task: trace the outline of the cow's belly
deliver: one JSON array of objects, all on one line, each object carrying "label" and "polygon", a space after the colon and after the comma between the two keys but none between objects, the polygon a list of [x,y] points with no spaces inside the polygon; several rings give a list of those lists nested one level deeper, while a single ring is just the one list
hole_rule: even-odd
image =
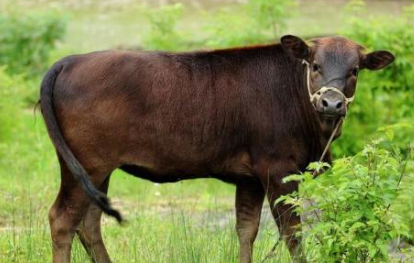
[{"label": "cow's belly", "polygon": [[227,183],[237,184],[237,182],[245,180],[247,178],[251,178],[253,175],[241,174],[231,174],[227,173],[219,174],[199,174],[177,173],[170,173],[158,174],[151,171],[144,167],[137,166],[133,165],[124,165],[119,168],[127,173],[140,178],[148,180],[152,182],[159,183],[171,183],[180,181],[185,180],[201,178],[213,178],[218,179]]},{"label": "cow's belly", "polygon": [[144,167],[135,165],[122,165],[120,169],[130,174],[143,179],[158,183],[164,183],[177,182],[183,180],[193,179],[198,178],[207,178],[214,177],[211,175],[204,174],[192,175],[188,174],[187,172],[183,173],[158,173]]},{"label": "cow's belly", "polygon": [[[177,160],[172,159],[166,160],[153,160],[156,162],[145,162],[137,160],[134,162],[127,162],[130,164],[125,164],[120,167],[122,170],[137,177],[159,183],[174,182],[191,179],[200,178],[214,178],[231,183],[236,183],[239,181],[249,177],[253,177],[253,172],[251,167],[250,158],[246,152],[241,152],[229,158],[227,158],[220,162],[209,162],[205,160],[201,161],[185,162],[180,162]],[[168,164],[163,162],[170,162]]]}]

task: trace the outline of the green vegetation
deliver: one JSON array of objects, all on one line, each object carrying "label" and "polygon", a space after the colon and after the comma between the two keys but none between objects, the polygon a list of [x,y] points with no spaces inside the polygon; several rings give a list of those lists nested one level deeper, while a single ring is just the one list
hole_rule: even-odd
[{"label": "green vegetation", "polygon": [[166,5],[156,9],[146,9],[145,13],[148,20],[150,24],[150,31],[144,40],[144,44],[147,49],[151,49],[158,50],[162,49],[165,50],[181,50],[183,47],[183,38],[180,34],[176,29],[176,24],[178,20],[182,15],[183,11],[183,6],[180,4],[173,5]]},{"label": "green vegetation", "polygon": [[[286,27],[287,19],[293,15],[296,5],[296,1],[286,0],[249,0],[247,4],[243,5],[238,12],[234,12],[234,9],[224,8],[219,9],[216,14],[209,14],[209,19],[203,28],[206,35],[203,40],[197,40],[196,46],[201,47],[222,48],[240,45],[254,44],[268,42],[277,38]],[[173,50],[187,50],[194,46],[194,39],[189,39],[189,34],[180,33],[177,28],[179,21],[183,19],[183,5],[179,4],[173,5],[166,5],[159,8],[144,8],[144,13],[147,17],[150,24],[150,31],[145,37],[143,42],[146,48],[152,49]]]},{"label": "green vegetation", "polygon": [[366,141],[373,136],[378,128],[388,125],[399,123],[406,124],[398,126],[395,141],[401,147],[413,142],[414,124],[414,97],[412,96],[414,79],[414,54],[410,43],[414,43],[414,7],[404,9],[404,14],[397,18],[393,18],[385,16],[366,16],[366,12],[362,1],[352,1],[348,8],[348,15],[349,19],[341,34],[348,36],[372,50],[382,49],[387,50],[392,50],[396,57],[392,67],[382,71],[374,72],[362,71],[359,78],[357,99],[351,109],[352,113],[347,120],[343,134],[334,147],[335,152],[337,156],[353,155],[362,149]]},{"label": "green vegetation", "polygon": [[12,74],[21,73],[32,76],[43,72],[48,66],[48,60],[50,52],[53,48],[57,40],[59,40],[65,35],[66,21],[60,14],[52,12],[44,13],[24,13],[8,8],[5,13],[0,13],[0,65],[7,65],[7,71]]},{"label": "green vegetation", "polygon": [[205,45],[209,47],[218,48],[228,47],[240,45],[254,44],[266,42],[275,39],[280,35],[281,31],[286,29],[286,19],[291,17],[292,11],[295,7],[296,1],[286,0],[249,0],[240,13],[235,13],[227,9],[222,9],[218,14],[213,16],[206,28],[208,35]]},{"label": "green vegetation", "polygon": [[[414,81],[414,55],[412,51],[414,40],[414,7],[407,7],[398,15],[384,15],[387,11],[371,4],[368,11],[362,1],[354,1],[345,8],[343,21],[326,21],[325,11],[332,7],[327,1],[250,0],[245,4],[226,4],[201,10],[185,4],[158,6],[133,5],[114,9],[92,5],[67,6],[50,9],[43,1],[28,2],[20,0],[0,11],[0,262],[48,262],[51,258],[49,231],[47,214],[59,188],[59,169],[55,154],[39,114],[35,117],[33,107],[38,98],[39,82],[45,70],[52,62],[67,54],[123,46],[148,49],[183,50],[199,48],[217,48],[274,41],[285,33],[321,35],[328,33],[337,33],[347,36],[371,50],[382,49],[391,50],[398,58],[392,66],[375,74],[364,70],[360,76],[356,100],[344,125],[343,134],[333,145],[334,155],[341,158],[324,174],[314,179],[307,173],[289,178],[302,181],[300,192],[284,199],[299,205],[308,197],[318,201],[317,205],[304,210],[298,206],[298,213],[309,213],[309,209],[324,209],[321,219],[305,227],[306,253],[310,262],[389,262],[388,243],[392,240],[414,243],[414,199],[412,193],[414,166],[408,145],[414,141],[414,100],[412,89]],[[110,190],[115,206],[122,210],[129,223],[126,227],[119,227],[114,221],[104,218],[104,237],[115,262],[237,262],[237,239],[234,229],[234,187],[215,180],[196,180],[164,185],[152,184],[117,171],[113,174]],[[255,249],[255,263],[266,255],[278,238],[271,216],[265,212]],[[278,244],[277,255],[266,262],[290,262],[283,244]],[[74,262],[87,262],[87,255],[77,241],[73,250]],[[311,17],[304,12],[321,12]],[[405,251],[407,261],[412,253]],[[387,140],[377,140],[385,135]],[[373,235],[377,242],[371,242]]]},{"label": "green vegetation", "polygon": [[[281,197],[278,201],[294,205],[298,213],[307,214],[307,218],[302,224],[304,229],[305,249],[309,262],[324,262],[328,263],[341,262],[390,262],[388,250],[388,246],[393,239],[409,236],[408,228],[396,204],[400,204],[406,196],[400,190],[401,186],[407,187],[405,178],[412,182],[414,175],[413,171],[414,165],[413,153],[410,147],[406,152],[404,157],[400,150],[387,139],[383,138],[369,144],[359,153],[354,156],[337,160],[332,168],[315,179],[311,172],[287,177],[285,181],[301,181],[300,191]],[[328,164],[316,164],[309,165],[311,169],[330,168]],[[312,205],[305,206],[308,200],[313,200]]]}]

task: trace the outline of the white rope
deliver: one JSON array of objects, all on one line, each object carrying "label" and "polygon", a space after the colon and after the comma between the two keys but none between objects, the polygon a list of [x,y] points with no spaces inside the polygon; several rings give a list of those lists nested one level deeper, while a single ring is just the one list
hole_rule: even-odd
[{"label": "white rope", "polygon": [[335,92],[340,94],[343,98],[345,102],[345,106],[348,106],[349,103],[353,102],[355,95],[349,98],[346,97],[338,88],[332,87],[323,87],[313,94],[312,94],[310,82],[310,64],[305,60],[303,60],[302,64],[305,64],[307,68],[307,86],[309,97],[311,102],[315,107],[315,102],[319,101],[320,97],[322,96],[329,91]]}]

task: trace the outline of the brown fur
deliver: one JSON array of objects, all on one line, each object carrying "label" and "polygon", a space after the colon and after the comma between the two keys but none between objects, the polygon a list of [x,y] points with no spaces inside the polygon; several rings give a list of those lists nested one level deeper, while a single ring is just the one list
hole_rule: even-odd
[{"label": "brown fur", "polygon": [[[42,112],[50,135],[58,153],[62,171],[62,180],[60,192],[50,212],[54,262],[66,263],[70,261],[71,242],[76,230],[89,253],[96,262],[110,262],[100,234],[99,222],[100,216],[99,207],[106,213],[122,220],[118,212],[111,208],[105,195],[110,174],[114,170],[119,168],[136,176],[156,182],[172,182],[191,178],[214,177],[237,185],[236,207],[237,227],[240,243],[240,262],[251,263],[252,245],[257,233],[264,196],[268,196],[274,216],[283,236],[291,241],[289,247],[293,253],[298,242],[294,236],[293,226],[299,222],[299,217],[291,212],[288,206],[274,205],[274,201],[281,195],[294,191],[298,186],[294,183],[283,184],[282,179],[287,175],[304,170],[310,162],[318,160],[325,146],[326,138],[322,131],[320,118],[309,101],[305,83],[305,67],[280,44],[269,45],[245,48],[187,53],[147,52],[134,53],[114,51],[99,52],[68,57],[56,63],[46,75],[42,84],[41,99]],[[325,161],[330,161],[329,153]]]}]

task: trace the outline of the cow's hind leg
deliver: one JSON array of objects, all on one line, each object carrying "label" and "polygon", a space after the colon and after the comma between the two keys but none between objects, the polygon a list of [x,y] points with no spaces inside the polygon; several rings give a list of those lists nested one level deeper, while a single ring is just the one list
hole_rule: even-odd
[{"label": "cow's hind leg", "polygon": [[[85,216],[81,222],[76,232],[78,235],[81,242],[88,253],[91,257],[94,263],[110,263],[111,261],[108,254],[102,239],[101,230],[101,219],[102,211],[95,203],[91,203]],[[109,175],[98,190],[106,194],[108,190],[109,182]]]},{"label": "cow's hind leg", "polygon": [[[59,193],[49,213],[49,221],[51,230],[52,244],[53,263],[68,263],[70,262],[72,242],[77,228],[79,224],[84,217],[90,204],[90,200],[78,182],[72,175],[62,160],[60,160],[61,172],[61,185]],[[92,181],[97,185],[99,185],[104,181],[106,176],[97,176],[100,174],[110,174],[107,172],[105,173],[95,173],[91,174]]]},{"label": "cow's hind leg", "polygon": [[260,222],[261,212],[265,194],[263,187],[259,181],[249,180],[250,181],[238,183],[236,193],[236,228],[239,240],[240,248],[240,263],[252,263],[253,244],[257,234]]}]

